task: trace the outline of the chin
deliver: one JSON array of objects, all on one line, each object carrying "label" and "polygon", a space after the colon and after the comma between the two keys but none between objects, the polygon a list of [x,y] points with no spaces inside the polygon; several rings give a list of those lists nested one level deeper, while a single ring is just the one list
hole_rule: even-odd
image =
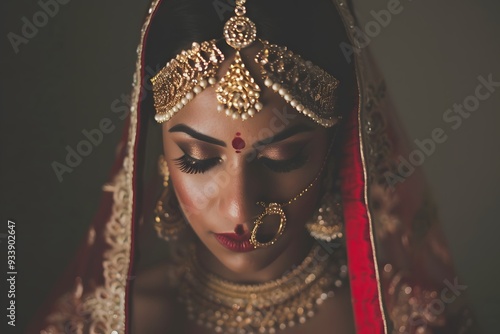
[{"label": "chin", "polygon": [[240,254],[234,253],[224,254],[218,258],[221,263],[229,270],[236,274],[249,274],[257,272],[265,268],[272,260],[266,259],[261,259],[261,257],[255,255],[255,251],[248,253],[244,254]]},{"label": "chin", "polygon": [[264,269],[272,263],[279,257],[280,251],[276,246],[263,249],[258,249],[243,253],[230,251],[222,247],[218,244],[216,244],[209,248],[212,253],[222,265],[234,274],[241,275],[249,275],[254,274]]},{"label": "chin", "polygon": [[[197,233],[198,240],[204,249],[200,249],[213,260],[215,260],[227,273],[232,280],[243,283],[249,283],[260,282],[274,279],[276,277],[266,276],[276,274],[274,270],[267,270],[285,254],[293,241],[294,234],[289,231],[284,233],[280,239],[273,245],[263,248],[253,249],[245,251],[239,251],[231,250],[216,239],[212,233]],[[207,267],[208,271],[212,268]],[[208,267],[211,264],[207,263]]]}]

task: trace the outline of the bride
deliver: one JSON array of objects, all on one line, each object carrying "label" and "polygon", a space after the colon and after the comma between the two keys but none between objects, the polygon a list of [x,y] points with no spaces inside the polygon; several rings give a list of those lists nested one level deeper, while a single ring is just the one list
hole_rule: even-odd
[{"label": "bride", "polygon": [[[105,185],[102,206],[73,265],[62,279],[47,306],[30,328],[30,333],[425,333],[473,333],[475,326],[439,227],[430,195],[419,172],[397,184],[389,183],[386,175],[397,175],[396,157],[410,152],[384,84],[367,48],[360,47],[351,5],[343,0],[285,1],[237,0],[234,6],[220,2],[196,0],[154,0],[141,33],[128,126],[109,183]],[[155,69],[155,75],[148,79],[145,69]]]}]

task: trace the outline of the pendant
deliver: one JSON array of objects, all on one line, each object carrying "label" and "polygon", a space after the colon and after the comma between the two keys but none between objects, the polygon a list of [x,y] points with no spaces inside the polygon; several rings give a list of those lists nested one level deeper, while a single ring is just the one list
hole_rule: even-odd
[{"label": "pendant", "polygon": [[246,12],[245,4],[245,0],[237,0],[235,10],[236,15],[228,20],[224,27],[224,36],[227,44],[236,50],[234,59],[228,71],[220,81],[216,91],[219,104],[217,110],[224,113],[234,119],[240,119],[245,120],[254,116],[263,106],[259,99],[261,90],[250,73],[246,68],[244,64],[239,51],[251,45],[256,39],[256,26],[248,17],[244,16]]},{"label": "pendant", "polygon": [[220,81],[216,91],[219,104],[218,111],[224,111],[226,114],[234,119],[240,119],[245,120],[253,116],[262,109],[262,105],[259,101],[260,93],[261,89],[257,84],[246,68],[241,58],[239,51],[236,51],[235,58],[228,71]]}]

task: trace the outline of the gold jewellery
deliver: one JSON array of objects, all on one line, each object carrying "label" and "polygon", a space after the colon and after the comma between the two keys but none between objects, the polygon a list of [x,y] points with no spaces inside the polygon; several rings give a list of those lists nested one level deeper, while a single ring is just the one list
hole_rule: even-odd
[{"label": "gold jewellery", "polygon": [[[216,93],[218,104],[217,110],[235,119],[245,120],[253,116],[263,108],[260,98],[261,89],[245,66],[240,51],[257,41],[257,32],[255,24],[246,16],[245,0],[236,0],[235,15],[226,22],[223,32],[226,43],[236,51],[227,73],[218,81],[216,77],[218,69],[226,57],[217,46],[218,40],[205,41],[200,43],[194,42],[191,49],[184,50],[162,68],[156,76],[152,78],[156,121],[160,123],[167,121],[183,108],[187,103],[209,86],[216,86]],[[305,115],[324,127],[330,127],[336,124],[340,118],[333,116],[336,98],[336,90],[339,84],[338,80],[320,68],[296,55],[285,47],[275,45],[263,40],[259,40],[263,48],[256,54],[254,61],[260,65],[260,73],[265,86],[269,87],[300,113]],[[257,217],[251,233],[250,242],[257,248],[273,245],[282,234],[285,228],[287,220],[283,208],[298,199],[310,189],[322,173],[328,157],[328,153],[318,175],[303,191],[286,203],[256,203],[264,207],[264,211]],[[280,220],[278,230],[272,240],[259,241],[257,235],[265,217],[278,215]],[[165,201],[159,201],[156,210],[156,222],[159,227],[171,217],[165,217]],[[173,226],[163,230],[165,238],[177,232]],[[313,228],[315,235],[322,235]]]},{"label": "gold jewellery", "polygon": [[[218,39],[193,43],[191,49],[182,51],[152,78],[154,103],[156,111],[155,120],[160,123],[167,121],[184,107],[191,100],[209,86],[216,86],[216,90],[218,105],[217,110],[232,118],[245,120],[251,118],[263,108],[260,98],[261,89],[245,66],[240,51],[257,41],[257,32],[255,24],[246,16],[245,0],[236,0],[235,15],[226,22],[223,32],[226,43],[236,51],[228,72],[218,81],[216,77],[218,68],[226,58],[217,45]],[[296,110],[324,127],[332,127],[340,119],[334,115],[337,88],[340,83],[337,79],[319,67],[303,59],[283,46],[278,46],[259,39],[263,47],[253,59],[260,67],[261,77],[265,85],[277,93]]]},{"label": "gold jewellery", "polygon": [[306,228],[314,239],[330,242],[334,240],[343,238],[344,233],[343,232],[343,212],[340,198],[337,194],[327,191],[323,197],[319,208],[314,215],[311,221],[306,224]]},{"label": "gold jewellery", "polygon": [[160,175],[163,177],[163,188],[161,196],[157,202],[154,210],[155,216],[154,226],[158,236],[168,241],[177,240],[182,231],[185,229],[186,224],[180,211],[178,203],[174,193],[169,185],[169,174],[168,167],[163,155],[160,155],[158,162],[158,167]]},{"label": "gold jewellery", "polygon": [[335,290],[343,285],[347,278],[347,269],[344,251],[340,249],[335,253],[329,255],[316,243],[300,265],[285,273],[281,278],[261,284],[239,284],[227,281],[207,271],[198,263],[193,248],[191,258],[187,261],[185,275],[179,288],[179,301],[185,305],[188,317],[199,325],[212,329],[217,333],[275,333],[280,330],[299,325],[304,323],[318,312],[318,307],[326,300],[334,296]]},{"label": "gold jewellery", "polygon": [[336,163],[335,156],[330,156],[326,167],[329,171],[322,182],[323,192],[319,207],[313,215],[312,219],[306,223],[306,228],[311,236],[315,239],[330,242],[333,240],[343,238],[344,234],[344,221],[342,201],[340,192],[339,179],[335,179],[335,175],[334,172]]}]

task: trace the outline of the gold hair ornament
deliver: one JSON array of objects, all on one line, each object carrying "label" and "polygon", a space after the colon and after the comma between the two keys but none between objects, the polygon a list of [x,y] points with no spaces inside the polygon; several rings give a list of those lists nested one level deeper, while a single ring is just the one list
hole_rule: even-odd
[{"label": "gold hair ornament", "polygon": [[[156,111],[155,119],[159,123],[167,121],[198,94],[211,85],[216,87],[218,105],[217,110],[234,119],[249,119],[262,110],[263,104],[259,101],[261,89],[245,66],[239,52],[256,41],[257,33],[255,24],[246,16],[245,0],[236,0],[235,15],[226,22],[223,32],[226,43],[235,49],[235,55],[228,70],[219,81],[215,78],[219,67],[225,59],[224,55],[217,45],[218,40],[211,40],[200,43],[194,42],[191,49],[182,51],[152,78],[154,103]],[[271,88],[285,99],[295,109],[322,126],[330,127],[336,124],[340,118],[333,115],[339,81],[327,72],[296,55],[285,47],[275,45],[263,40],[259,40],[263,47],[253,60],[261,67],[261,74],[264,85]]]}]

